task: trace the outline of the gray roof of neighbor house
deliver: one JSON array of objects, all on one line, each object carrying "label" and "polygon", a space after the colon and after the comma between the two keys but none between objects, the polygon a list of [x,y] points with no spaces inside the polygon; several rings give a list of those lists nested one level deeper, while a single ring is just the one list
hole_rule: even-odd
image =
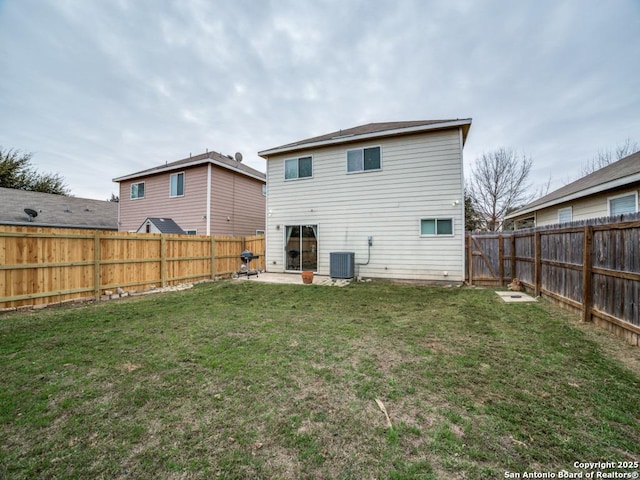
[{"label": "gray roof of neighbor house", "polygon": [[[91,229],[112,230],[118,230],[118,203],[114,202],[104,201],[5,188],[0,188],[0,224],[42,227],[57,227]],[[33,210],[38,213],[31,220],[25,209]]]},{"label": "gray roof of neighbor house", "polygon": [[463,142],[465,142],[472,122],[471,118],[467,119],[429,120],[394,122],[371,123],[314,137],[280,146],[258,152],[259,155],[265,158],[271,155],[309,148],[356,141],[400,135],[404,135],[452,128],[462,127],[463,135]]},{"label": "gray roof of neighbor house", "polygon": [[187,234],[173,219],[169,218],[156,218],[148,217],[141,225],[141,227],[148,221],[154,224],[158,229],[161,233],[168,234]]},{"label": "gray roof of neighbor house", "polygon": [[134,173],[126,175],[113,179],[114,183],[147,176],[183,168],[193,166],[210,163],[262,181],[266,181],[266,174],[235,160],[232,157],[223,155],[217,152],[211,151],[206,153],[190,157]]},{"label": "gray roof of neighbor house", "polygon": [[509,214],[506,218],[514,218],[538,210],[591,195],[622,187],[640,181],[640,151],[639,151],[604,167],[585,176],[550,193],[526,205],[520,209]]}]

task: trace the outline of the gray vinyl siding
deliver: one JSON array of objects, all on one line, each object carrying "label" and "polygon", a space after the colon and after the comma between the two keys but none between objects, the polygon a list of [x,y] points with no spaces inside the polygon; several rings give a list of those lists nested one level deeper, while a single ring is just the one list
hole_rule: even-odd
[{"label": "gray vinyl siding", "polygon": [[[446,281],[463,281],[464,251],[461,137],[458,129],[442,131],[352,143],[270,157],[267,162],[268,197],[267,204],[267,270],[284,271],[284,249],[285,225],[318,224],[318,274],[329,274],[329,253],[335,251],[355,251],[357,264],[367,261],[367,236],[374,236],[369,265],[356,267],[357,274],[364,277]],[[381,170],[347,174],[346,150],[372,146],[381,146]],[[284,159],[308,155],[313,155],[313,178],[284,181]],[[420,237],[420,220],[424,218],[453,218],[454,236]]]}]

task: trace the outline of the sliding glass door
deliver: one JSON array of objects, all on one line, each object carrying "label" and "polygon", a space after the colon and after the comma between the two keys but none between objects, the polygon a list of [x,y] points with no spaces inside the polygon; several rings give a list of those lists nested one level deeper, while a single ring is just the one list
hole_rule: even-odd
[{"label": "sliding glass door", "polygon": [[317,252],[318,248],[317,232],[318,230],[317,225],[290,225],[286,227],[285,251],[286,257],[286,270],[293,271],[300,271],[304,270],[317,271]]}]

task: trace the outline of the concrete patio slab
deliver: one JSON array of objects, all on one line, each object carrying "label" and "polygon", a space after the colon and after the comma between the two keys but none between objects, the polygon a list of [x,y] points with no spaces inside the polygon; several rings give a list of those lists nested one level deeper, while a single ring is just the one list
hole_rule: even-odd
[{"label": "concrete patio slab", "polygon": [[[301,276],[299,273],[273,273],[265,272],[258,275],[254,275],[247,277],[242,276],[234,281],[248,281],[268,283],[289,284],[303,284]],[[336,286],[340,287],[348,285],[352,280],[336,279],[332,279],[328,276],[320,275],[315,275],[312,284],[316,285],[331,286]]]},{"label": "concrete patio slab", "polygon": [[504,302],[509,303],[517,303],[536,302],[537,300],[529,295],[523,292],[507,291],[497,291],[496,293],[501,297]]}]

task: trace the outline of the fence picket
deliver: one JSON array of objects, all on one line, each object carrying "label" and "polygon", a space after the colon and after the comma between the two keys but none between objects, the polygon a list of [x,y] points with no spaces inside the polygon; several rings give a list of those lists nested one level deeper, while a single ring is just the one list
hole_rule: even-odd
[{"label": "fence picket", "polygon": [[145,289],[153,285],[163,286],[227,276],[239,269],[241,248],[244,244],[261,258],[252,267],[264,270],[264,236],[238,237],[142,234],[134,233],[0,226],[0,309],[55,303],[67,300],[99,299],[105,290],[112,290],[121,287],[125,289]]}]

